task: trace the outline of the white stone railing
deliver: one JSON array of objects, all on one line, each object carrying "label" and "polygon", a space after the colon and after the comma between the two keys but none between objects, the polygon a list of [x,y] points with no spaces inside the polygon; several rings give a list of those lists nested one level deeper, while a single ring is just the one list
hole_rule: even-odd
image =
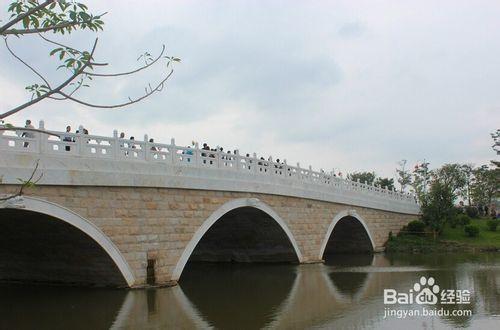
[{"label": "white stone railing", "polygon": [[[323,172],[313,171],[310,165],[308,169],[286,164],[286,160],[282,163],[257,158],[255,152],[252,157],[241,156],[237,150],[230,154],[219,151],[212,151],[200,149],[197,143],[194,147],[177,146],[173,138],[169,144],[149,142],[148,136],[144,135],[144,141],[124,139],[119,138],[116,129],[112,137],[49,131],[45,130],[48,134],[19,130],[17,131],[0,131],[0,152],[7,151],[19,153],[35,153],[53,155],[65,157],[80,157],[106,159],[135,162],[140,161],[155,163],[162,163],[166,165],[238,171],[259,176],[269,176],[300,182],[317,184],[323,187],[330,186],[336,191],[354,192],[388,200],[393,200],[414,205],[417,203],[414,195],[345,179]],[[44,130],[44,124],[41,120],[39,129]],[[80,127],[79,132],[83,132],[83,127]]]}]

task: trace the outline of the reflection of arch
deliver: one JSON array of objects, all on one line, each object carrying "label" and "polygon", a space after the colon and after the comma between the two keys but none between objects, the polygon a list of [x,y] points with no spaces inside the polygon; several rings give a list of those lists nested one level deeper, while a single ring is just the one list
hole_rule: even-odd
[{"label": "reflection of arch", "polygon": [[345,217],[350,217],[354,218],[359,221],[359,222],[364,228],[369,238],[372,248],[375,249],[375,244],[372,237],[368,227],[362,217],[354,210],[345,210],[340,212],[335,216],[330,225],[325,235],[319,252],[318,259],[321,260],[323,259],[323,255],[325,251],[326,247],[335,227],[339,221]]},{"label": "reflection of arch", "polygon": [[131,269],[119,250],[109,238],[95,225],[86,219],[64,207],[54,203],[36,198],[23,196],[18,209],[47,215],[60,220],[80,230],[94,240],[107,254],[111,258],[118,268],[129,286],[131,286],[135,283],[135,279]]},{"label": "reflection of arch", "polygon": [[184,250],[172,274],[172,280],[178,280],[188,260],[198,243],[207,231],[223,216],[232,210],[243,207],[250,207],[261,210],[271,217],[281,228],[284,232],[292,245],[297,257],[298,261],[302,262],[302,256],[296,241],[288,227],[281,217],[269,206],[258,199],[254,198],[243,198],[230,201],[224,204],[207,218],[196,232]]},{"label": "reflection of arch", "polygon": [[[275,318],[276,314],[287,300],[296,282],[297,265],[290,264],[260,265],[254,265],[238,263],[233,264],[195,263],[189,263],[181,277],[180,284],[174,288],[180,288],[199,313],[199,315],[216,329],[226,329],[236,328],[242,324],[243,328],[256,329],[269,328],[268,324]],[[253,306],[251,312],[247,313],[249,304]]]},{"label": "reflection of arch", "polygon": [[361,271],[366,267],[374,267],[376,258],[373,254],[371,261],[369,265],[361,266],[356,266],[351,269],[351,274],[356,273],[362,274],[366,274],[359,289],[355,293],[354,295],[350,295],[346,294],[342,288],[338,287],[339,283],[335,283],[334,278],[332,278],[333,272],[328,272],[328,268],[325,268],[323,275],[330,291],[337,301],[343,303],[350,303],[359,301],[365,296],[368,286],[371,281],[373,275],[373,271],[368,270],[365,272]]},{"label": "reflection of arch", "polygon": [[[150,290],[132,290],[128,291],[125,299],[110,329],[110,330],[125,329],[135,329],[159,327],[164,328],[180,328],[213,329],[213,327],[200,316],[200,314],[185,295],[180,286]],[[155,316],[151,317],[147,304],[147,295],[153,292],[157,299],[159,305],[158,310],[164,311],[168,307],[170,314],[155,312]],[[178,317],[171,317],[175,315]]]}]

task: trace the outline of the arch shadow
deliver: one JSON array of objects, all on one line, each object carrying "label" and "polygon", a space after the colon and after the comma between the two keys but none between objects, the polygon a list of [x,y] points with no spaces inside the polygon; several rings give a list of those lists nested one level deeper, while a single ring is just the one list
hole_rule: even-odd
[{"label": "arch shadow", "polygon": [[273,219],[278,224],[285,234],[293,248],[299,263],[303,261],[303,258],[297,243],[292,233],[282,218],[268,205],[256,198],[240,198],[227,202],[209,216],[198,229],[184,250],[174,269],[171,280],[178,281],[187,262],[198,244],[208,230],[220,219],[226,214],[235,209],[246,207],[257,209],[263,212]]},{"label": "arch shadow", "polygon": [[343,219],[348,218],[352,218],[356,220],[361,225],[369,240],[369,244],[373,252],[375,249],[375,244],[368,227],[364,219],[354,210],[344,210],[336,214],[329,226],[327,231],[324,237],[318,256],[318,260],[322,260],[325,253],[326,248],[329,242],[335,228]]},{"label": "arch shadow", "polygon": [[88,220],[82,217],[76,213],[58,204],[37,198],[23,196],[21,200],[17,202],[16,207],[2,207],[0,210],[12,210],[28,211],[45,215],[57,219],[70,225],[76,228],[88,236],[100,246],[115,264],[129,287],[133,286],[135,282],[135,278],[131,269],[124,257],[116,246],[98,227]]}]

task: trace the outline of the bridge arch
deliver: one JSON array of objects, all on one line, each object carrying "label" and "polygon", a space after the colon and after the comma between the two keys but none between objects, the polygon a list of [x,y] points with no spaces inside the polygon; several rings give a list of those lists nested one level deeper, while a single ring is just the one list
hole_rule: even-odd
[{"label": "bridge arch", "polygon": [[135,282],[135,277],[129,265],[119,250],[111,240],[98,227],[88,220],[82,217],[76,213],[62,206],[52,202],[32,197],[23,196],[17,202],[13,202],[11,206],[7,205],[0,208],[0,210],[13,210],[28,211],[48,216],[57,219],[74,227],[88,236],[99,245],[115,264],[129,287],[133,286]]},{"label": "bridge arch", "polygon": [[363,228],[369,241],[369,244],[372,250],[375,250],[375,243],[368,227],[365,220],[354,210],[343,210],[335,215],[335,216],[331,222],[325,235],[318,256],[318,260],[322,260],[324,256],[327,246],[337,225],[348,218],[354,219],[360,226],[360,228]]},{"label": "bridge arch", "polygon": [[213,225],[225,215],[234,210],[241,208],[247,207],[259,210],[263,212],[271,218],[283,231],[291,244],[299,262],[303,262],[303,257],[296,241],[292,233],[283,219],[268,205],[256,198],[242,198],[228,201],[220,207],[209,216],[195,233],[190,241],[187,245],[177,263],[172,275],[172,280],[178,281],[185,266],[196,247],[202,238]]}]

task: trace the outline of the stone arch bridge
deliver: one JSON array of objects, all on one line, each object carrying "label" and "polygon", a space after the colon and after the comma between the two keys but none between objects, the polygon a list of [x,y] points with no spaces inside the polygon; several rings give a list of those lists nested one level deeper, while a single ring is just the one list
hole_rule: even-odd
[{"label": "stone arch bridge", "polygon": [[332,175],[282,163],[260,160],[254,155],[249,157],[186,147],[177,146],[173,139],[169,144],[149,143],[146,135],[144,141],[133,141],[118,138],[116,131],[112,137],[52,132],[60,137],[46,134],[0,131],[0,195],[9,196],[19,190],[19,178],[30,178],[37,161],[39,165],[35,178],[44,173],[36,186],[24,190],[23,196],[0,202],[0,280],[47,282],[134,287],[175,284],[179,280],[188,261],[263,262],[285,262],[310,263],[321,262],[334,253],[381,252],[390,232],[396,233],[420,212],[414,196],[336,177]]}]

